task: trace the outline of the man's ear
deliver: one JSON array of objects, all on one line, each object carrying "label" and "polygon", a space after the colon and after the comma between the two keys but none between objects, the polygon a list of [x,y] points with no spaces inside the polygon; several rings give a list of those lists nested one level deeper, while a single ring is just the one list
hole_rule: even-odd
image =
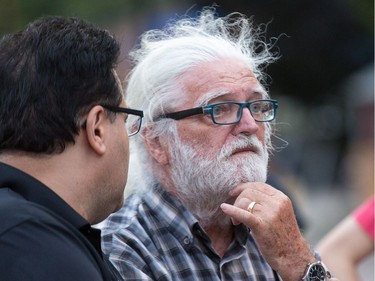
[{"label": "man's ear", "polygon": [[90,146],[97,154],[102,155],[105,153],[106,149],[105,139],[106,129],[106,125],[109,121],[104,109],[102,106],[94,106],[89,112],[87,116],[86,123],[86,133],[88,142]]},{"label": "man's ear", "polygon": [[142,132],[143,140],[147,149],[152,157],[160,164],[162,165],[166,165],[169,163],[168,154],[167,148],[165,144],[161,142],[160,138],[155,136],[151,133],[152,128],[147,128],[147,127],[142,130]]}]

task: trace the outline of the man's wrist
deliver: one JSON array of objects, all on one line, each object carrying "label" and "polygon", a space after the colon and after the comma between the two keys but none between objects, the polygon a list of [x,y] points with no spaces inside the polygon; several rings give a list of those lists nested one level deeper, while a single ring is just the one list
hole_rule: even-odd
[{"label": "man's wrist", "polygon": [[280,264],[278,268],[278,272],[284,281],[301,281],[305,275],[307,267],[310,264],[321,260],[320,256],[308,243],[304,242],[298,249],[295,253],[299,254],[289,255],[288,257],[284,262]]},{"label": "man's wrist", "polygon": [[306,253],[303,254],[301,251],[298,256],[293,257],[293,261],[289,259],[288,260],[288,261],[281,266],[279,266],[278,270],[277,270],[283,281],[301,281],[303,277],[305,274],[307,265],[316,261],[317,261],[316,257],[314,255],[311,251],[302,251]]},{"label": "man's wrist", "polygon": [[304,281],[315,281],[313,280],[327,281],[331,278],[331,274],[327,268],[322,262],[317,260],[307,265],[306,268],[304,275],[301,280]]}]

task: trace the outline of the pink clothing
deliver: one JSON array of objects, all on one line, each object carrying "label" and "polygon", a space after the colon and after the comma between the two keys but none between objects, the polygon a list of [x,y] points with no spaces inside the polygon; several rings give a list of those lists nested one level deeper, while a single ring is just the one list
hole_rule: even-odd
[{"label": "pink clothing", "polygon": [[366,201],[357,208],[353,213],[353,215],[357,222],[360,226],[365,232],[367,234],[374,240],[374,197],[372,197],[372,198]]}]

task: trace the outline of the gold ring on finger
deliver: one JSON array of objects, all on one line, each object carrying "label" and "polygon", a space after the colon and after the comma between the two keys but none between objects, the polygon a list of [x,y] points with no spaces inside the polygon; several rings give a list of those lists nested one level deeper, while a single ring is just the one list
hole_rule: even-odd
[{"label": "gold ring on finger", "polygon": [[257,202],[253,201],[248,205],[247,210],[248,212],[253,213],[253,209],[256,204],[256,203]]}]

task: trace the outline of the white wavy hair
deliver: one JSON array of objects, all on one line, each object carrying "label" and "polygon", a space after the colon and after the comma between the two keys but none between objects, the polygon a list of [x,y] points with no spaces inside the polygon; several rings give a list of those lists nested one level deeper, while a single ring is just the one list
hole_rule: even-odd
[{"label": "white wavy hair", "polygon": [[[157,117],[184,103],[186,96],[182,87],[178,83],[178,78],[193,67],[206,62],[215,62],[221,59],[228,58],[237,59],[248,65],[260,83],[264,85],[266,76],[262,71],[268,64],[274,62],[278,56],[270,51],[273,45],[265,42],[263,36],[264,32],[262,27],[255,28],[251,20],[241,13],[233,13],[223,17],[216,17],[214,8],[207,8],[202,10],[198,17],[194,18],[185,17],[169,24],[163,29],[151,30],[144,33],[140,38],[139,46],[130,52],[130,57],[135,66],[128,76],[126,91],[127,102],[130,107],[144,110],[143,128],[152,125],[152,136],[177,134],[175,121],[171,119],[163,119],[157,120]],[[133,190],[132,183],[136,183],[138,189],[142,186],[148,186],[156,180],[150,170],[153,164],[153,160],[147,151],[140,136],[131,137],[131,145],[136,144],[131,147],[131,161],[127,191]],[[271,131],[271,126],[267,123],[266,133],[270,139]],[[267,146],[271,149],[270,140]]]}]

